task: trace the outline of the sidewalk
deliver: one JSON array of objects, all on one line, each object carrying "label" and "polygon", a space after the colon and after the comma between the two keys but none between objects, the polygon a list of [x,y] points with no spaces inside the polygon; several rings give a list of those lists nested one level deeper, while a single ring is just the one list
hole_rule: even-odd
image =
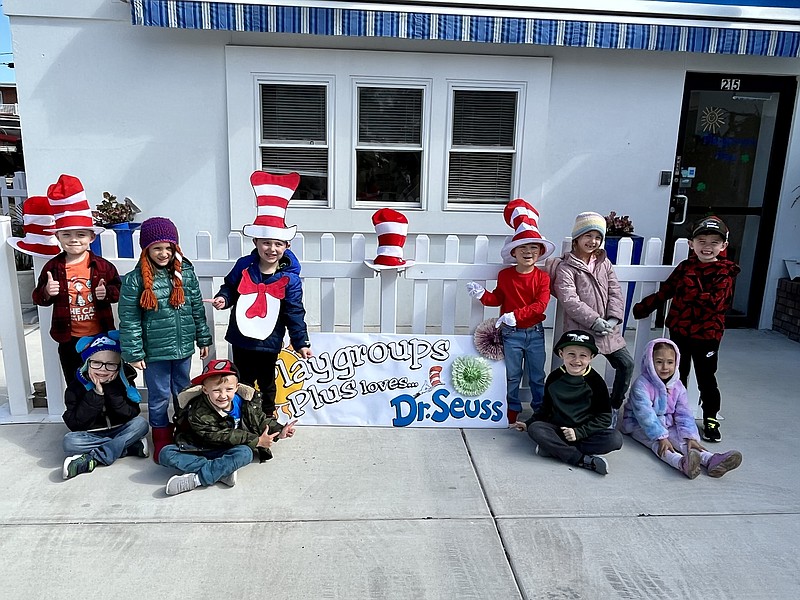
[{"label": "sidewalk", "polygon": [[628,438],[622,450],[608,456],[612,472],[606,477],[535,456],[528,436],[509,430],[436,430],[306,427],[277,447],[275,460],[242,468],[235,488],[219,485],[168,498],[162,489],[171,472],[147,459],[128,458],[65,482],[61,477],[63,424],[5,425],[0,428],[0,549],[3,598],[95,598],[452,599],[771,599],[799,597],[800,481],[795,473],[797,429],[800,419],[796,375],[800,361],[800,345],[770,331],[734,330],[725,334],[719,376],[723,393],[723,441],[712,448],[742,450],[743,466],[718,480],[702,475],[692,482],[657,460],[649,451]]}]

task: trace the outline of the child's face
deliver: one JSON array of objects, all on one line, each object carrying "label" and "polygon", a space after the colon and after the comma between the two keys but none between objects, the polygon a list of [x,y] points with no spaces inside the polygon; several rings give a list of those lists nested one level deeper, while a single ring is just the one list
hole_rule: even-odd
[{"label": "child's face", "polygon": [[665,382],[669,380],[674,375],[676,368],[676,355],[674,350],[669,348],[661,348],[653,352],[653,362],[656,373],[661,380]]},{"label": "child's face", "polygon": [[120,354],[109,350],[105,350],[94,353],[88,360],[88,369],[91,381],[98,382],[102,384],[112,381],[118,376],[121,363],[121,359]]},{"label": "child's face", "polygon": [[517,266],[524,267],[533,267],[541,254],[543,248],[538,244],[533,243],[531,244],[525,244],[518,246],[511,251],[511,255],[515,258]]},{"label": "child's face", "polygon": [[287,242],[281,240],[265,238],[256,238],[254,242],[258,252],[260,263],[265,266],[271,267],[276,266],[289,246]]},{"label": "child's face", "polygon": [[727,248],[728,244],[720,235],[713,233],[708,234],[702,234],[695,237],[689,241],[689,245],[695,253],[700,261],[706,263],[716,261],[719,254]]},{"label": "child's face", "polygon": [[590,231],[578,237],[575,241],[576,248],[583,254],[591,254],[600,248],[603,239],[600,233],[596,231]]},{"label": "child's face", "polygon": [[174,257],[174,250],[172,244],[168,242],[159,242],[148,247],[148,257],[155,265],[161,268],[166,267]]},{"label": "child's face", "polygon": [[568,374],[576,376],[583,375],[591,362],[593,356],[590,350],[582,346],[572,345],[563,347],[559,351],[559,356],[564,362],[565,368]]},{"label": "child's face", "polygon": [[56,236],[63,250],[69,255],[73,257],[79,257],[89,250],[89,246],[94,240],[96,236],[92,230],[84,229],[78,229],[74,230],[65,230],[56,232]]},{"label": "child's face", "polygon": [[229,410],[232,405],[232,401],[237,389],[238,383],[238,379],[232,375],[224,375],[226,376],[210,377],[205,380],[202,385],[203,392],[206,394],[212,404],[216,407],[225,410]]}]

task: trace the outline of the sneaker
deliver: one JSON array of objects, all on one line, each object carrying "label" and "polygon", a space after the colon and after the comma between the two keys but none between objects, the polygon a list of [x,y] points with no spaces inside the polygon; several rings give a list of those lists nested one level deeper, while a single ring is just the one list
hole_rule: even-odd
[{"label": "sneaker", "polygon": [[694,479],[701,473],[701,456],[700,452],[694,449],[690,449],[688,454],[683,456],[680,461],[679,469],[683,473],[690,479]]},{"label": "sneaker", "polygon": [[742,461],[742,454],[737,451],[730,451],[723,453],[714,453],[707,466],[709,476],[717,478],[722,477],[725,473],[738,467]]},{"label": "sneaker", "polygon": [[144,437],[127,447],[127,456],[135,456],[143,458],[149,457],[149,447],[148,442],[146,437]]},{"label": "sneaker", "polygon": [[604,457],[588,455],[584,455],[578,465],[583,468],[597,472],[599,474],[606,475],[608,472],[608,464]]},{"label": "sneaker", "polygon": [[536,456],[537,455],[541,457],[552,457],[552,454],[551,454],[544,448],[540,445],[537,445],[535,449]]},{"label": "sneaker", "polygon": [[719,423],[716,419],[710,418],[705,418],[702,430],[701,431],[702,438],[707,441],[715,443],[721,441],[721,433],[719,429]]},{"label": "sneaker", "polygon": [[165,491],[167,495],[175,495],[195,489],[198,485],[196,481],[194,473],[187,473],[182,475],[175,475],[169,479],[166,485]]},{"label": "sneaker", "polygon": [[92,472],[97,465],[97,461],[88,454],[80,454],[65,458],[63,465],[62,474],[65,480],[75,477],[79,474]]},{"label": "sneaker", "polygon": [[232,473],[226,476],[219,479],[218,481],[224,484],[229,487],[235,487],[237,480],[237,471],[233,471]]}]

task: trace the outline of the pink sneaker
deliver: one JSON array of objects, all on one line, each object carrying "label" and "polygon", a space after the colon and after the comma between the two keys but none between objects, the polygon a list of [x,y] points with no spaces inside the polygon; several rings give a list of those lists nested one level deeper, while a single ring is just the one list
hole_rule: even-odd
[{"label": "pink sneaker", "polygon": [[680,469],[688,478],[693,479],[699,475],[701,471],[701,454],[696,449],[690,449],[688,454],[683,456],[680,462]]},{"label": "pink sneaker", "polygon": [[708,476],[716,478],[722,477],[725,473],[738,467],[742,461],[742,454],[737,451],[730,451],[723,453],[715,453],[709,461],[707,466]]}]

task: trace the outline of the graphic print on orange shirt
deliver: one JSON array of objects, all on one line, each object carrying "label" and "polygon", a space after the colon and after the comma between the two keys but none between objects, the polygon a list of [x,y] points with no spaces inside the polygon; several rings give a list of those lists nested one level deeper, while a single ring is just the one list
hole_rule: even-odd
[{"label": "graphic print on orange shirt", "polygon": [[91,271],[88,264],[88,252],[84,261],[66,265],[67,288],[68,292],[71,323],[71,332],[73,337],[80,337],[100,333],[99,326],[96,321],[95,301],[91,284]]}]

